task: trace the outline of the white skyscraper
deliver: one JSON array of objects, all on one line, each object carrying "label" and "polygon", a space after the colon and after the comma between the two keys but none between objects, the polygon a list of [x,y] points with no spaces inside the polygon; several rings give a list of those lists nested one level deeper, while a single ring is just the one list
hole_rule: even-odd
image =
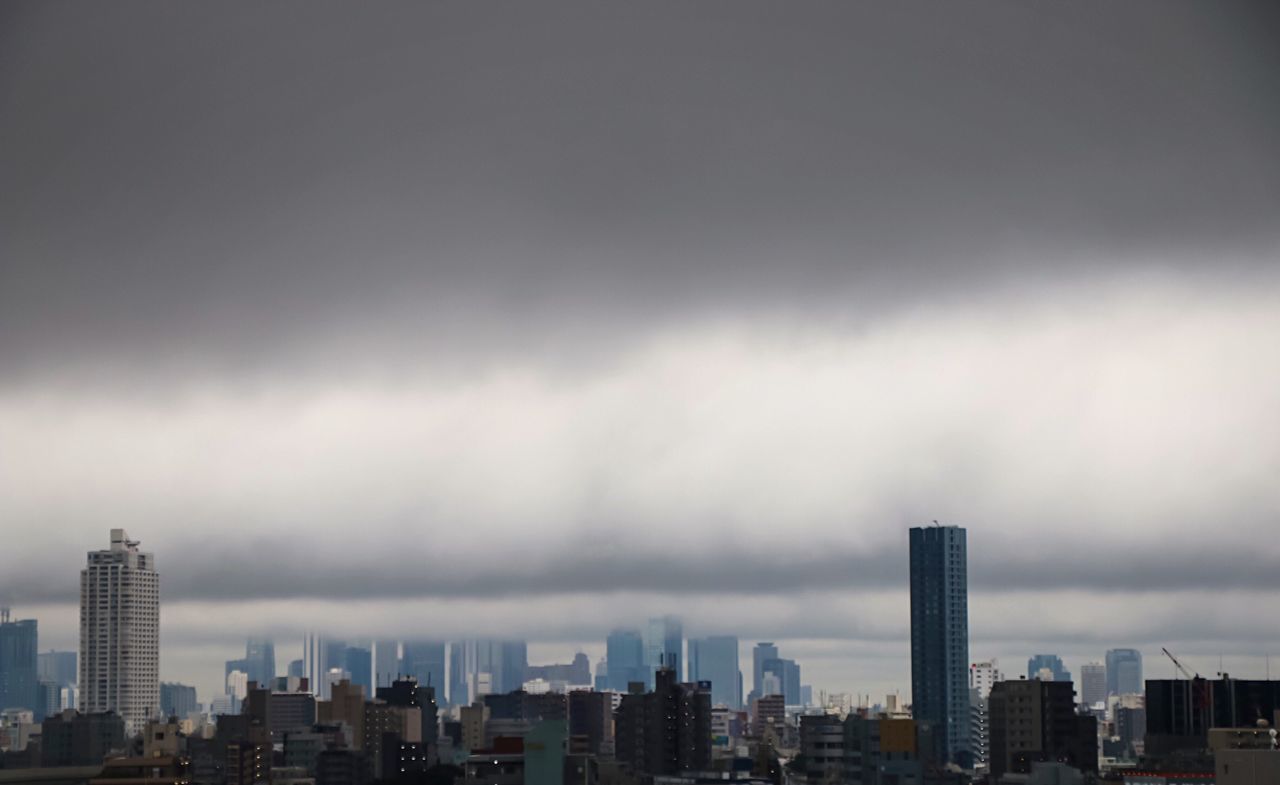
[{"label": "white skyscraper", "polygon": [[159,584],[153,554],[138,552],[138,542],[129,540],[123,529],[111,529],[110,549],[88,552],[87,566],[81,573],[80,616],[79,701],[81,712],[114,711],[123,718],[128,734],[140,731],[145,721],[160,711],[159,684]]}]

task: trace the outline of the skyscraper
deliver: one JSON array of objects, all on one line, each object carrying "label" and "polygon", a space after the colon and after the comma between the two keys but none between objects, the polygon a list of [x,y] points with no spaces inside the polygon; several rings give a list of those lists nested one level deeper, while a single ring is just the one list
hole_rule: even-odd
[{"label": "skyscraper", "polygon": [[402,644],[401,674],[414,677],[421,686],[430,686],[434,689],[439,703],[447,702],[445,697],[446,687],[445,681],[446,669],[446,644],[442,642],[428,641],[407,641]]},{"label": "skyscraper", "polygon": [[81,572],[80,612],[80,710],[87,713],[113,711],[121,716],[129,734],[140,730],[147,719],[160,712],[159,677],[159,580],[153,555],[138,551],[139,542],[130,540],[123,529],[111,529],[109,550],[89,551],[86,568]]},{"label": "skyscraper", "polygon": [[644,648],[642,636],[638,631],[627,629],[614,629],[608,636],[606,642],[606,685],[609,690],[626,693],[630,682],[648,682],[647,670],[644,658]]},{"label": "skyscraper", "polygon": [[910,551],[911,638],[913,711],[916,721],[930,725],[934,741],[934,755],[940,760],[969,768],[972,764],[969,727],[970,707],[968,680],[967,567],[966,530],[959,526],[912,527],[909,534]]},{"label": "skyscraper", "polygon": [[801,676],[800,667],[793,659],[771,658],[763,661],[762,666],[762,673],[767,681],[767,675],[772,674],[777,678],[780,691],[776,693],[784,696],[784,706],[797,706],[802,704],[800,692],[801,682]]},{"label": "skyscraper", "polygon": [[467,640],[452,643],[450,653],[450,701],[457,705],[466,705],[488,694],[500,694],[520,689],[523,683],[525,670],[527,666],[527,644],[523,641]]},{"label": "skyscraper", "polygon": [[1027,679],[1040,679],[1046,681],[1055,681],[1072,682],[1071,675],[1058,655],[1054,654],[1037,654],[1028,659],[1027,674]]},{"label": "skyscraper", "polygon": [[274,642],[268,638],[258,638],[250,637],[247,642],[245,660],[249,667],[248,673],[250,680],[255,681],[262,686],[268,686],[273,682],[276,676],[276,663],[274,647]]},{"label": "skyscraper", "polygon": [[388,639],[381,639],[374,642],[374,676],[375,686],[379,688],[390,687],[404,672],[401,668],[399,648],[399,641]]},{"label": "skyscraper", "polygon": [[38,695],[38,637],[36,620],[11,621],[9,608],[0,608],[0,710],[8,708],[21,708],[31,710],[39,716]]},{"label": "skyscraper", "polygon": [[1139,694],[1144,692],[1142,656],[1138,650],[1126,648],[1108,650],[1105,659],[1107,675],[1107,691],[1109,695],[1130,694]]},{"label": "skyscraper", "polygon": [[1093,662],[1082,665],[1080,669],[1081,686],[1080,693],[1080,702],[1092,706],[1096,704],[1105,702],[1107,697],[1106,668],[1102,663]]},{"label": "skyscraper", "polygon": [[673,670],[677,682],[684,680],[683,659],[683,632],[681,620],[669,615],[650,619],[647,630],[646,643],[646,659],[651,671],[655,672],[661,668],[669,668]]},{"label": "skyscraper", "polygon": [[779,649],[771,642],[759,642],[753,649],[752,653],[753,665],[753,689],[751,695],[755,698],[766,697],[762,691],[763,683],[763,664],[766,660],[779,658]]},{"label": "skyscraper", "polygon": [[688,639],[688,663],[689,681],[694,682],[707,681],[711,683],[711,698],[713,705],[720,705],[736,710],[742,706],[742,677],[739,667],[739,642],[736,636],[713,636],[699,639]]}]

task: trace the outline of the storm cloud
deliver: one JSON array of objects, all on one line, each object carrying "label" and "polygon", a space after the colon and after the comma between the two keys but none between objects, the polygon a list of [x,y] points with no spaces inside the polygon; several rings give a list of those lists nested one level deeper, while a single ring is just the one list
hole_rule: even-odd
[{"label": "storm cloud", "polygon": [[1178,639],[1200,652],[1256,653],[1273,643],[1230,604],[1275,589],[1280,321],[1280,108],[1271,97],[1280,76],[1280,14],[1261,5],[1157,3],[608,4],[301,5],[81,4],[9,3],[0,12],[0,518],[12,546],[0,550],[0,598],[45,613],[45,642],[73,646],[76,571],[111,526],[125,526],[159,557],[166,601],[165,677],[198,682],[243,632],[364,622],[368,634],[437,634],[504,626],[556,651],[665,609],[684,608],[688,628],[790,639],[813,659],[815,685],[861,691],[905,687],[905,528],[937,519],[970,527],[975,657],[1057,644],[1069,656]]}]

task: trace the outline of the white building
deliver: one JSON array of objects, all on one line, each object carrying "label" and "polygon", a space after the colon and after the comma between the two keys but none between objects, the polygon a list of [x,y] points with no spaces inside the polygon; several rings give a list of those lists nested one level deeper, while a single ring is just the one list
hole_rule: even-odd
[{"label": "white building", "polygon": [[1081,666],[1080,675],[1081,681],[1080,702],[1092,707],[1098,704],[1105,704],[1107,697],[1107,676],[1105,664],[1092,662]]},{"label": "white building", "polygon": [[138,542],[129,540],[123,529],[111,529],[110,549],[88,552],[86,568],[81,572],[79,674],[79,707],[82,712],[114,711],[122,717],[128,734],[140,732],[148,719],[159,714],[159,581],[153,554],[138,551]]},{"label": "white building", "polygon": [[970,689],[977,690],[981,698],[986,699],[989,695],[994,684],[1003,680],[996,659],[974,663],[970,667]]}]

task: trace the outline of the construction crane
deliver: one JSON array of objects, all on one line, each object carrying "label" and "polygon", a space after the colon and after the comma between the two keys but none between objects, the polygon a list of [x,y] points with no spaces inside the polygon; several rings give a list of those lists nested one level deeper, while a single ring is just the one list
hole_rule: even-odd
[{"label": "construction crane", "polygon": [[1179,660],[1166,648],[1162,648],[1162,652],[1170,659],[1181,674],[1189,680],[1199,678],[1198,673],[1194,675],[1185,668]]}]

